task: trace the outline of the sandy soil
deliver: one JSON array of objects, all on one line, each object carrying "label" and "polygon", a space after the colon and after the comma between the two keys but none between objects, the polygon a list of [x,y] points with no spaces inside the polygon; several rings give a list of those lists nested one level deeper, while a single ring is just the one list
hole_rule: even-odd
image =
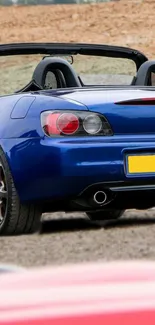
[{"label": "sandy soil", "polygon": [[[85,42],[102,43],[123,45],[133,47],[144,51],[150,58],[154,58],[155,48],[155,22],[154,18],[155,8],[155,2],[147,1],[126,1],[119,1],[102,4],[88,5],[74,5],[41,7],[28,7],[0,8],[0,43],[38,41],[63,42],[67,41],[72,42]],[[42,265],[54,263],[62,264],[68,262],[76,262],[103,259],[107,260],[112,259],[125,259],[144,258],[155,259],[155,210],[138,212],[138,211],[126,212],[124,217],[117,221],[110,221],[104,224],[106,226],[100,229],[85,219],[83,214],[77,214],[65,216],[64,213],[47,216],[53,220],[44,221],[43,225],[42,234],[37,234],[33,236],[26,236],[0,239],[0,262],[9,262],[20,264],[25,266],[36,265]]]},{"label": "sandy soil", "polygon": [[0,8],[0,43],[26,41],[38,41],[63,42],[67,41],[72,42],[90,42],[97,43],[116,44],[134,47],[143,51],[150,57],[154,57],[155,49],[155,39],[154,35],[155,23],[154,17],[155,9],[155,2],[148,0],[143,1],[141,0],[131,0],[125,1],[121,0],[107,3],[78,5],[58,5],[30,7],[16,7]]}]

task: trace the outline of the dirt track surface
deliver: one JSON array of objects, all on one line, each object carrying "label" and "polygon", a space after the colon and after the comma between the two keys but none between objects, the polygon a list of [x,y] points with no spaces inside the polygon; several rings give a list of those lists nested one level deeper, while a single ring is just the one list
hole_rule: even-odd
[{"label": "dirt track surface", "polygon": [[132,211],[130,212],[126,212],[121,220],[105,222],[105,226],[101,228],[90,222],[86,219],[84,215],[77,213],[73,215],[65,215],[62,213],[53,215],[53,219],[44,221],[41,234],[8,238],[0,238],[0,262],[9,263],[15,263],[26,267],[53,264],[74,263],[88,261],[104,260],[107,261],[115,259],[155,259],[155,211],[146,211],[144,212]]},{"label": "dirt track surface", "polygon": [[[129,46],[142,50],[150,57],[154,57],[155,53],[155,22],[154,18],[155,12],[155,2],[145,1],[133,1],[122,1],[91,5],[81,5],[51,6],[0,8],[0,43],[17,42],[41,41],[60,42],[86,42],[115,44]],[[126,212],[124,217],[117,221],[110,221],[105,223],[105,227],[101,228],[97,227],[84,218],[82,214],[68,215],[61,214],[50,215],[51,219],[43,222],[42,233],[30,236],[25,236],[0,239],[0,262],[16,263],[24,266],[41,265],[56,263],[60,264],[68,262],[76,262],[103,259],[107,260],[114,259],[146,258],[155,259],[155,210],[138,212],[138,211]]]}]

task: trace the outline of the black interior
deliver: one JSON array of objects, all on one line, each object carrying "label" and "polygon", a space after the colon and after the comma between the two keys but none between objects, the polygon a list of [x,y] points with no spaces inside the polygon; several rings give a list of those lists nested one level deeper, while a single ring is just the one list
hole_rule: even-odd
[{"label": "black interior", "polygon": [[[70,63],[64,59],[57,57],[44,57],[35,69],[33,74],[32,79],[29,84],[28,84],[23,88],[16,92],[25,92],[42,90],[49,89],[69,88],[74,87],[74,88],[81,87],[85,87],[81,80],[78,76]],[[155,86],[155,61],[147,61],[141,65],[137,72],[137,75],[134,77],[130,86]]]},{"label": "black interior", "polygon": [[[33,74],[32,79],[29,84],[28,84],[23,88],[18,91],[19,92],[24,92],[40,90],[46,89],[50,89],[74,87],[81,87],[82,85],[78,76],[72,67],[65,59],[55,57],[46,57],[42,59],[42,60],[37,66]],[[50,74],[52,79],[51,80],[50,84],[47,85],[46,81],[46,77]]]},{"label": "black interior", "polygon": [[[70,63],[64,59],[57,57],[44,57],[39,63],[35,69],[33,74],[32,79],[26,86],[16,92],[18,93],[23,92],[36,91],[50,89],[68,88],[75,87],[73,88],[81,87],[85,87],[80,77],[78,76]],[[135,85],[136,83],[136,77],[134,77],[132,82],[131,85]],[[50,74],[51,78],[50,82],[46,81],[49,74]]]}]

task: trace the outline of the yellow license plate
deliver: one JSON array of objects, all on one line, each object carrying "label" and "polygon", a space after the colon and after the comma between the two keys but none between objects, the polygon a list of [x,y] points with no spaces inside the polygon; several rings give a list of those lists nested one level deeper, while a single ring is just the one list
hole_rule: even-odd
[{"label": "yellow license plate", "polygon": [[130,154],[127,158],[128,172],[129,174],[146,173],[155,173],[155,154],[149,155],[134,155],[130,156]]}]

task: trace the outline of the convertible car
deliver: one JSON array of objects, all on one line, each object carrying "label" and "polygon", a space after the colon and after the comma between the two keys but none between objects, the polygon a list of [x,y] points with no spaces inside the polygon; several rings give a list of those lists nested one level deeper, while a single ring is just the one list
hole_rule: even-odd
[{"label": "convertible car", "polygon": [[155,206],[155,61],[151,61],[142,53],[133,49],[114,46],[81,44],[26,43],[22,44],[10,44],[0,45],[0,67],[1,71],[0,90],[1,94],[0,101],[0,210],[0,235],[24,234],[39,231],[42,213],[60,211],[84,211],[91,220],[102,220],[121,217],[125,209],[147,209]]},{"label": "convertible car", "polygon": [[[0,274],[0,325],[97,325],[155,325],[155,262],[131,262],[125,261],[123,262],[116,262],[78,265],[72,265],[24,270],[22,271],[17,269],[14,273]],[[9,266],[8,271],[11,271]]]}]

